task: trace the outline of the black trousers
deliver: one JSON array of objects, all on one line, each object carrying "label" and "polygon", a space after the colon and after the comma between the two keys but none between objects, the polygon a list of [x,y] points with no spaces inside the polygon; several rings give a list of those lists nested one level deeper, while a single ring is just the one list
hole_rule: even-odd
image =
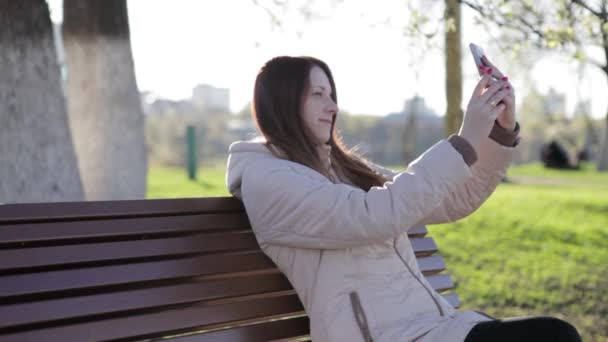
[{"label": "black trousers", "polygon": [[577,331],[573,326],[566,322],[556,318],[540,316],[534,316],[532,317],[521,317],[504,319],[482,322],[474,326],[467,336],[464,342],[468,342],[491,341],[495,342],[510,341],[525,342],[529,341],[542,342],[580,342],[581,338]]}]

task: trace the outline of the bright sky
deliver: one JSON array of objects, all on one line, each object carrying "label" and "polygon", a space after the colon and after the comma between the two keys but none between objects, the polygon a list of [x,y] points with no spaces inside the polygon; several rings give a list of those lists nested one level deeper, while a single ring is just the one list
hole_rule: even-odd
[{"label": "bright sky", "polygon": [[[337,84],[340,108],[353,113],[382,115],[401,110],[405,100],[416,94],[423,96],[431,108],[442,116],[445,110],[445,70],[443,52],[435,49],[424,56],[411,51],[399,30],[381,26],[373,28],[368,24],[381,21],[389,15],[396,22],[406,22],[408,14],[405,0],[387,0],[372,2],[365,0],[344,1],[334,9],[332,17],[307,25],[301,38],[296,35],[295,28],[303,23],[296,13],[290,13],[284,23],[284,30],[273,29],[268,14],[250,0],[128,0],[132,44],[139,89],[151,91],[161,97],[176,99],[189,98],[194,85],[204,83],[231,89],[231,110],[237,111],[243,108],[250,99],[257,70],[270,58],[279,55],[310,55],[320,58],[329,64]],[[593,67],[587,67],[583,78],[580,82],[574,66],[569,66],[565,58],[545,58],[533,68],[531,77],[543,94],[551,87],[567,95],[567,110],[571,111],[578,99],[592,98],[592,115],[598,118],[604,116],[608,107],[607,84],[605,76]],[[484,47],[489,58],[497,54],[488,43],[491,39],[483,28],[473,25],[472,14],[466,7],[463,11],[463,76],[465,80],[463,103],[464,108],[477,79],[477,72],[468,51],[468,42],[475,42]],[[521,71],[511,78],[520,100],[529,86]],[[54,21],[61,21],[62,0],[48,0]],[[332,12],[328,9],[322,9],[322,14]],[[417,82],[415,70],[420,70]],[[258,0],[271,5],[272,1]],[[435,9],[442,10],[441,4]]]}]

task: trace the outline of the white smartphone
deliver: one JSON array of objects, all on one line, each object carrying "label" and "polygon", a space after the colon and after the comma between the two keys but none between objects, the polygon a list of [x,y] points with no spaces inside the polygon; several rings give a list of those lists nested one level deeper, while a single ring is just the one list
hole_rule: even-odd
[{"label": "white smartphone", "polygon": [[[474,43],[470,43],[469,46],[470,50],[475,62],[479,75],[482,76],[483,74],[479,67],[482,66],[486,67],[481,58],[484,56],[484,52],[482,48]],[[492,76],[493,81],[498,79],[494,76]]]}]

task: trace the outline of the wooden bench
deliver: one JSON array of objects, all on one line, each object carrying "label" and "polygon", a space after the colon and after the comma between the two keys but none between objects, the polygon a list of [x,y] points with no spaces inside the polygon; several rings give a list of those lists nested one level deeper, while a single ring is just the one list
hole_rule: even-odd
[{"label": "wooden bench", "polygon": [[[0,341],[108,341],[157,340],[170,336],[179,341],[262,341],[309,337],[309,324],[302,305],[289,282],[259,249],[241,202],[231,197],[209,198],[24,204],[0,204]],[[425,227],[411,229],[410,235],[421,269],[435,289],[441,292],[454,288],[449,275],[441,273],[445,265]],[[454,293],[445,295],[449,301],[458,307],[458,297]]]}]

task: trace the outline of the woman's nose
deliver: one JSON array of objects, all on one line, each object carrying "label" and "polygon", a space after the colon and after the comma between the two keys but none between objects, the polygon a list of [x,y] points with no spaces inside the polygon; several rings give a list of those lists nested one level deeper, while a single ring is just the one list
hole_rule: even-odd
[{"label": "woman's nose", "polygon": [[332,99],[328,99],[328,103],[326,105],[326,111],[331,112],[329,113],[336,114],[339,110],[339,109],[337,105]]}]

